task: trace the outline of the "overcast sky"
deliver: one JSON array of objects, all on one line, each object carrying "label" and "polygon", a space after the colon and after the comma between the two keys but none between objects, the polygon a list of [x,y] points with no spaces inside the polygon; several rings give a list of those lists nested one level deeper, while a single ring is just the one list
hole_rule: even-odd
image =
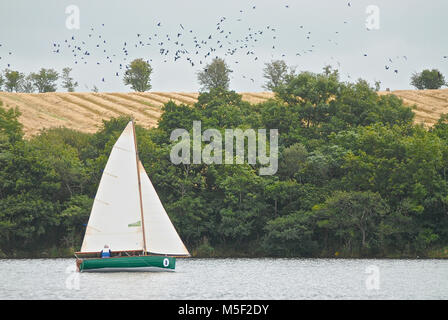
[{"label": "overcast sky", "polygon": [[[262,76],[263,64],[274,59],[282,59],[299,71],[321,72],[322,67],[329,64],[340,70],[342,81],[353,81],[362,77],[370,82],[381,81],[381,89],[410,89],[409,80],[413,72],[428,68],[437,68],[448,78],[448,25],[448,0],[408,0],[404,1],[384,0],[309,0],[254,0],[250,1],[240,0],[215,1],[211,0],[167,0],[163,1],[123,0],[68,1],[56,0],[29,1],[25,0],[0,0],[0,70],[7,68],[27,73],[43,68],[53,68],[59,71],[66,66],[73,68],[72,75],[79,83],[78,91],[90,91],[95,84],[102,91],[131,91],[123,83],[122,79],[126,64],[136,58],[148,60],[153,68],[152,91],[197,91],[199,87],[196,74],[216,56],[224,58],[233,72],[231,76],[231,89],[238,91],[262,91],[265,80]],[[79,9],[79,29],[68,29],[76,25],[74,12],[65,13],[70,4]],[[377,11],[365,12],[370,5]],[[365,28],[368,20],[370,29]]]}]

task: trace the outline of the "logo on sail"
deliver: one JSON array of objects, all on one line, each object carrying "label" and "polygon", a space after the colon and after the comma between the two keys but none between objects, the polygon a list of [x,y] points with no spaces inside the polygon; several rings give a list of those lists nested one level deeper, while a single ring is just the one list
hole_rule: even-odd
[{"label": "logo on sail", "polygon": [[141,225],[141,221],[139,221],[129,224],[128,223],[128,227],[140,227]]}]

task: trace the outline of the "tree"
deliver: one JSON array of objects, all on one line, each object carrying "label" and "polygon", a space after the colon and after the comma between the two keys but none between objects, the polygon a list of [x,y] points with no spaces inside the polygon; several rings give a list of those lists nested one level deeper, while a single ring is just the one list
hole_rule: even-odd
[{"label": "tree", "polygon": [[299,143],[296,143],[287,148],[284,149],[282,153],[282,160],[279,167],[279,175],[289,178],[293,178],[296,173],[300,175],[300,171],[304,169],[308,154],[306,147]]},{"label": "tree", "polygon": [[284,60],[274,60],[269,63],[265,63],[265,67],[263,70],[263,77],[267,79],[266,83],[263,87],[268,90],[274,91],[281,85],[285,84],[288,78],[288,77],[292,76],[295,72],[295,68],[288,68]]},{"label": "tree", "polygon": [[339,75],[337,70],[330,73],[318,74],[309,72],[305,72],[289,77],[286,83],[276,89],[276,96],[287,104],[291,108],[298,111],[298,117],[306,128],[317,127],[323,122],[327,122],[330,118],[331,107],[338,99],[340,95],[342,84],[339,80]]},{"label": "tree", "polygon": [[[0,100],[0,135],[4,135],[10,142],[13,142],[21,140],[23,136],[22,128],[22,124],[18,121],[21,114],[17,108],[12,108],[6,109],[2,106],[2,102]],[[1,156],[1,151],[0,154]]]},{"label": "tree", "polygon": [[313,232],[310,214],[299,211],[288,215],[279,217],[272,220],[268,221],[265,228],[266,234],[263,245],[268,253],[275,256],[311,256],[317,252],[317,242],[312,239]]},{"label": "tree", "polygon": [[74,82],[74,80],[71,76],[70,78],[70,73],[72,70],[71,68],[67,67],[62,70],[63,89],[64,88],[66,88],[68,92],[74,92],[75,88],[76,87],[78,86],[78,82]]},{"label": "tree", "polygon": [[84,195],[77,195],[70,198],[66,205],[66,208],[62,211],[60,215],[61,221],[66,230],[64,240],[67,246],[75,247],[82,242],[82,236],[84,233],[85,229],[83,225],[88,220],[93,201],[94,200]]},{"label": "tree", "polygon": [[375,81],[374,86],[375,84],[375,90],[376,92],[380,91],[381,87],[381,81]]},{"label": "tree", "polygon": [[218,234],[226,241],[231,241],[239,245],[258,237],[261,232],[267,218],[262,215],[265,210],[265,203],[262,199],[264,194],[261,191],[263,186],[262,179],[256,175],[254,170],[246,165],[234,165],[223,168],[226,170],[217,179],[217,186],[223,193],[222,205],[219,211],[220,218],[220,223],[217,229]]},{"label": "tree", "polygon": [[349,251],[377,247],[380,236],[379,231],[379,223],[382,217],[388,213],[388,206],[379,194],[370,191],[362,192],[351,192],[337,191],[332,197],[328,198],[324,204],[315,206],[312,210],[318,214],[320,221],[316,224],[322,228],[329,228],[334,238],[335,243],[332,245],[344,245]]},{"label": "tree", "polygon": [[151,89],[150,80],[150,76],[153,70],[149,63],[140,58],[132,61],[129,68],[125,71],[124,80],[125,85],[131,85],[132,89],[139,92],[143,92],[147,91]]},{"label": "tree", "polygon": [[6,79],[5,83],[5,87],[6,91],[11,92],[16,91],[14,92],[19,92],[21,88],[21,83],[24,78],[23,74],[17,71],[7,69],[4,71],[4,75]]},{"label": "tree", "polygon": [[213,89],[217,89],[228,90],[229,88],[229,81],[230,83],[229,74],[232,72],[227,65],[223,59],[219,58],[215,58],[212,62],[205,67],[203,71],[202,71],[197,74],[199,83],[202,91],[209,91]]},{"label": "tree", "polygon": [[[26,248],[29,250],[40,246],[44,240],[45,236],[51,234],[51,230],[58,222],[55,214],[59,209],[59,204],[41,198],[37,195],[28,192],[18,193],[0,199],[0,211],[1,213],[0,220],[8,222],[6,235],[0,235],[0,238],[6,238],[6,243],[2,243],[1,247],[7,249]],[[1,229],[5,229],[4,224]],[[11,231],[15,232],[11,235]]]},{"label": "tree", "polygon": [[54,70],[53,69],[49,69],[41,68],[39,72],[37,73],[32,73],[30,74],[30,78],[39,93],[50,92],[55,92],[57,88],[56,82],[59,78],[59,74]]},{"label": "tree", "polygon": [[448,85],[443,75],[436,69],[428,70],[430,69],[426,69],[419,73],[414,73],[411,78],[411,85],[420,90],[429,89],[439,89],[443,86],[447,86]]},{"label": "tree", "polygon": [[1,73],[0,75],[0,90],[1,92],[2,88],[4,82],[4,79]]}]

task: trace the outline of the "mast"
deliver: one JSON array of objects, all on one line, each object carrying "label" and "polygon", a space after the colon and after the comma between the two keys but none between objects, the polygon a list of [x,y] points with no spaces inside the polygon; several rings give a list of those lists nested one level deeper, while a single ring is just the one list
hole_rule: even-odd
[{"label": "mast", "polygon": [[138,182],[139,197],[142,226],[143,238],[143,243],[144,255],[148,254],[147,253],[146,243],[145,234],[145,227],[143,209],[143,202],[142,198],[141,181],[140,177],[139,160],[137,144],[134,120],[132,120],[132,126],[133,130],[134,140],[136,155],[137,172]]}]

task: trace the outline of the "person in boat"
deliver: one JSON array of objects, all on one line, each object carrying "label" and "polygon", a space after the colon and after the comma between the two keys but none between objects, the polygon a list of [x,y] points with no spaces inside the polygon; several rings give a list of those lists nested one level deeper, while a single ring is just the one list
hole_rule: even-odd
[{"label": "person in boat", "polygon": [[112,253],[108,245],[106,244],[105,244],[103,249],[101,251],[101,258],[110,258],[112,254]]}]

